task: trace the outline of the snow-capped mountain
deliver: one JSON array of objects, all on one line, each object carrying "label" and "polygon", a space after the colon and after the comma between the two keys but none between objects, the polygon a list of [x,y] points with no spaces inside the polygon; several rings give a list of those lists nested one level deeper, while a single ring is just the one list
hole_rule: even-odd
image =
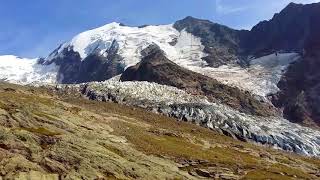
[{"label": "snow-capped mountain", "polygon": [[[278,118],[280,123],[286,120],[279,116],[283,111],[283,116],[291,121],[310,126],[318,126],[320,114],[320,80],[320,75],[318,70],[320,55],[320,26],[318,22],[320,18],[320,3],[308,5],[290,4],[285,9],[268,21],[264,21],[258,24],[250,31],[232,29],[225,26],[208,21],[189,17],[168,25],[133,27],[126,26],[119,23],[113,23],[81,33],[60,46],[44,59],[24,59],[13,56],[0,56],[0,79],[14,83],[25,84],[35,83],[40,84],[51,84],[55,83],[68,84],[88,83],[94,81],[104,81],[119,75],[122,81],[143,81],[151,87],[156,83],[164,86],[163,90],[166,97],[173,97],[165,93],[181,93],[169,88],[177,88],[184,93],[195,96],[205,96],[210,104],[217,104],[222,107],[227,107],[233,110],[218,115],[212,112],[206,114],[192,113],[204,110],[193,103],[188,104],[188,109],[193,112],[183,112],[195,115],[203,123],[212,129],[218,119],[213,117],[225,117],[231,114],[241,113],[251,118],[240,118],[242,123],[237,124],[234,118],[225,118],[230,129],[247,127],[250,122],[256,123],[259,117],[267,123],[273,122]],[[310,138],[312,130],[299,133],[299,126],[293,127],[297,129],[294,134],[302,145],[297,147],[297,151],[310,151],[306,154],[319,155],[319,136]],[[171,115],[176,112],[177,108],[167,107],[160,111],[167,115]],[[119,88],[129,92],[128,98],[134,97],[134,88],[130,90]],[[296,147],[287,135],[283,141],[290,142],[290,148]],[[281,123],[287,130],[294,125],[288,123]],[[251,125],[247,133],[256,133]],[[267,143],[249,136],[257,142]],[[147,93],[145,100],[151,100]],[[308,137],[304,143],[301,137]],[[281,127],[276,134],[281,134]],[[275,145],[273,140],[270,145]],[[215,108],[220,110],[225,108]]]},{"label": "snow-capped mountain", "polygon": [[[201,44],[200,39],[184,31],[180,32],[171,25],[148,26],[142,27],[130,27],[122,25],[119,23],[111,23],[104,26],[80,34],[73,38],[71,41],[64,44],[55,52],[50,55],[46,58],[47,64],[54,60],[57,56],[62,56],[62,51],[66,48],[71,48],[76,52],[78,52],[82,61],[86,59],[90,55],[96,53],[104,57],[108,57],[108,51],[112,46],[115,41],[118,49],[118,53],[123,59],[121,63],[126,67],[132,66],[138,63],[142,59],[141,51],[152,44],[157,44],[161,49],[165,51],[169,59],[171,59],[179,64],[188,64],[202,63],[201,58],[206,55],[202,52],[204,48]],[[174,46],[172,41],[176,41]]]},{"label": "snow-capped mountain", "polygon": [[[78,35],[69,42],[62,45],[45,59],[45,64],[49,64],[54,63],[59,64],[63,64],[63,67],[70,66],[67,70],[63,69],[60,69],[59,81],[66,83],[84,82],[98,80],[105,80],[115,75],[122,73],[127,67],[132,66],[140,62],[143,55],[141,52],[151,44],[156,44],[164,51],[169,59],[182,66],[188,67],[191,66],[198,66],[202,67],[207,65],[207,63],[201,59],[207,55],[203,51],[204,47],[201,43],[200,39],[185,31],[180,32],[173,27],[173,24],[169,25],[150,26],[140,27],[130,27],[124,26],[118,23],[111,23],[99,28],[84,32]],[[93,62],[96,68],[100,66],[106,67],[103,69],[110,69],[111,73],[105,74],[96,69],[89,69],[84,66],[92,65],[92,64]],[[99,75],[88,80],[86,77],[82,77],[83,73],[87,75],[93,73],[98,73]],[[71,74],[69,73],[77,68],[78,71]],[[113,57],[115,53],[117,56]],[[69,59],[75,59],[74,61]],[[117,59],[117,61],[112,60]]]}]

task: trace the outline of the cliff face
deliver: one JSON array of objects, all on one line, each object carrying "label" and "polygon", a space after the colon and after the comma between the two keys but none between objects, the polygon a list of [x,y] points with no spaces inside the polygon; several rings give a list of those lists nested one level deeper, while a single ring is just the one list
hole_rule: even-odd
[{"label": "cliff face", "polygon": [[[320,125],[320,110],[319,106],[320,102],[320,74],[319,70],[320,64],[320,35],[315,36],[306,43],[304,55],[303,59],[291,65],[288,70],[282,78],[278,85],[281,90],[275,97],[273,101],[275,105],[281,108],[284,108],[284,113],[285,117],[294,122],[295,122],[311,126]],[[317,30],[320,30],[319,26]]]}]

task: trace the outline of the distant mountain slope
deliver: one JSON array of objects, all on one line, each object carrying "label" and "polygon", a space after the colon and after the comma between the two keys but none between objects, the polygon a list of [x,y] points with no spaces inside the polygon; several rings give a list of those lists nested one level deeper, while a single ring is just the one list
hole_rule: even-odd
[{"label": "distant mountain slope", "polygon": [[[124,26],[118,23],[111,23],[99,28],[84,32],[74,37],[71,41],[64,44],[59,47],[46,58],[44,64],[50,64],[55,63],[62,67],[59,72],[59,81],[63,83],[74,83],[105,80],[110,78],[123,72],[125,68],[134,65],[140,61],[142,56],[141,51],[150,45],[154,43],[161,47],[165,51],[168,58],[182,65],[192,65],[203,66],[207,64],[200,59],[206,55],[202,50],[203,48],[199,39],[188,33],[184,32],[179,32],[171,25],[150,26],[140,27],[130,27]],[[192,40],[192,47],[190,44]]]},{"label": "distant mountain slope", "polygon": [[93,52],[89,54],[82,60],[80,54],[71,48],[64,48],[60,50],[61,46],[50,55],[57,54],[50,62],[47,58],[43,63],[45,65],[50,65],[54,64],[60,67],[56,78],[58,83],[80,83],[94,81],[102,81],[113,77],[122,73],[124,69],[123,64],[120,62],[124,59],[118,54],[119,49],[118,45],[116,41],[112,41],[109,48],[105,50],[104,55],[102,55],[97,52]]},{"label": "distant mountain slope", "polygon": [[320,125],[320,103],[319,96],[320,76],[319,71],[320,63],[320,26],[319,22],[320,18],[320,3],[309,4],[305,5],[291,3],[283,10],[269,21],[265,21],[260,23],[252,29],[251,33],[254,35],[251,36],[252,46],[248,48],[256,54],[264,54],[273,51],[277,51],[281,50],[298,52],[302,55],[302,59],[292,64],[282,78],[278,85],[281,91],[274,96],[273,103],[278,107],[284,109],[284,117],[292,121],[310,126]]}]

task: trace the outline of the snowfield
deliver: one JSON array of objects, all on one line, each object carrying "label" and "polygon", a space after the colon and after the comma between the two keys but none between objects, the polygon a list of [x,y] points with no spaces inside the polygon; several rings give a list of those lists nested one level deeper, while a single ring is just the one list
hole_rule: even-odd
[{"label": "snowfield", "polygon": [[0,56],[0,80],[9,82],[11,83],[22,84],[24,85],[33,83],[42,84],[53,84],[57,83],[56,80],[57,75],[59,67],[58,67],[53,64],[47,66],[38,64],[38,59],[28,59],[16,57],[16,56],[7,55],[5,56]]},{"label": "snowfield", "polygon": [[[93,52],[98,52],[102,55],[107,55],[106,52],[115,40],[119,46],[119,55],[124,58],[123,63],[125,67],[133,66],[142,60],[141,51],[152,44],[156,44],[166,53],[167,57],[178,64],[193,65],[203,65],[207,64],[200,59],[206,55],[202,52],[204,48],[201,44],[201,40],[191,34],[184,31],[180,32],[175,29],[172,24],[166,25],[140,27],[131,27],[123,26],[118,23],[111,23],[96,29],[84,32],[74,37],[71,41],[64,44],[59,48],[57,53],[53,53],[45,59],[49,61],[58,56],[59,56],[63,49],[72,47],[74,51],[78,52],[83,60],[84,59]],[[170,45],[176,40],[178,42],[174,45]]]}]

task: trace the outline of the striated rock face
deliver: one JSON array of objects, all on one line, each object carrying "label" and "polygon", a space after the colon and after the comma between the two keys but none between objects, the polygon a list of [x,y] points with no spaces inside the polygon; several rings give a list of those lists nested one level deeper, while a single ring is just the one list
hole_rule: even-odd
[{"label": "striated rock face", "polygon": [[182,89],[192,94],[204,95],[208,97],[209,100],[213,102],[217,101],[230,106],[242,112],[256,115],[265,116],[274,115],[275,113],[274,109],[268,104],[260,102],[250,95],[250,93],[241,91],[237,88],[228,86],[208,77],[191,71],[181,67],[169,60],[157,46],[153,45],[148,47],[145,51],[146,56],[142,60],[142,61],[135,66],[129,67],[121,76],[120,81],[143,81],[154,82],[160,84],[177,87],[178,89]]},{"label": "striated rock face", "polygon": [[53,174],[43,173],[35,171],[33,171],[26,173],[27,172],[23,172],[19,173],[15,179],[20,180],[59,180],[59,175],[57,174]]},{"label": "striated rock face", "polygon": [[141,107],[150,111],[172,117],[178,120],[183,121],[191,122],[243,141],[255,142],[279,148],[285,150],[301,154],[319,156],[320,154],[320,134],[318,131],[303,127],[299,125],[290,122],[280,117],[267,117],[251,116],[247,114],[241,113],[227,106],[217,104],[208,102],[204,96],[194,96],[177,89],[171,87],[143,82],[120,82],[115,80],[111,80],[101,83],[89,83],[78,87],[84,96],[92,100],[114,102],[131,106]]}]

